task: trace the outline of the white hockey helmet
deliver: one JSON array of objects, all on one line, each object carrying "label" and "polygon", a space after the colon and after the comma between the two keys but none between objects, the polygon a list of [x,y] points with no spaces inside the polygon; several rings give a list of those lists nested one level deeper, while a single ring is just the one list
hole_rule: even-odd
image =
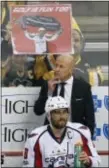
[{"label": "white hockey helmet", "polygon": [[68,110],[69,106],[68,103],[66,101],[63,97],[59,96],[55,96],[53,97],[49,97],[47,101],[46,102],[45,107],[45,111],[48,115],[51,111],[58,109],[67,108]]}]

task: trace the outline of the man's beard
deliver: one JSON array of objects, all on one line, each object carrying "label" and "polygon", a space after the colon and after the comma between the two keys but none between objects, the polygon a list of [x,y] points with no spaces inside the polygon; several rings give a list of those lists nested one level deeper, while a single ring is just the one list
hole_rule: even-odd
[{"label": "man's beard", "polygon": [[[55,122],[55,121],[51,119],[51,122],[52,126],[56,128],[57,129],[61,129],[65,127],[67,122],[67,120],[61,119],[59,121]],[[64,121],[62,122],[60,124],[60,121]]]}]

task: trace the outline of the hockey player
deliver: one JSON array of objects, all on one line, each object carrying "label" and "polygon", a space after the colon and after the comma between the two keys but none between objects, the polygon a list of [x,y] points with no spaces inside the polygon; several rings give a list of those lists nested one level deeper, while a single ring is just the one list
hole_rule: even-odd
[{"label": "hockey player", "polygon": [[29,39],[34,41],[35,47],[35,52],[36,54],[40,54],[47,53],[47,42],[49,41],[53,41],[57,39],[62,32],[62,29],[60,29],[54,33],[50,34],[48,34],[45,28],[41,27],[39,28],[37,33],[29,33],[26,28],[26,25],[25,27],[21,27],[23,28],[25,37],[27,37]]},{"label": "hockey player", "polygon": [[46,103],[45,108],[46,113],[50,123],[49,125],[39,127],[32,131],[27,140],[25,147],[23,165],[23,167],[27,167],[44,168],[42,167],[51,168],[58,168],[73,167],[74,165],[74,150],[75,144],[79,142],[81,143],[83,147],[83,151],[81,152],[79,156],[79,160],[82,161],[86,168],[87,167],[99,167],[100,163],[100,158],[97,153],[95,148],[91,140],[91,137],[89,129],[85,126],[81,124],[68,122],[69,114],[70,116],[69,107],[66,101],[62,97],[58,96],[54,97],[49,97]]}]

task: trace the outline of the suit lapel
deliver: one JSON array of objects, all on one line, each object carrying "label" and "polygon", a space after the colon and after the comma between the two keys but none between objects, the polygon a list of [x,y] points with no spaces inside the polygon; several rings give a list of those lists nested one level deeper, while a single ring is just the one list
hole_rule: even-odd
[{"label": "suit lapel", "polygon": [[73,121],[74,116],[75,114],[74,115],[75,109],[74,111],[75,107],[75,102],[74,104],[75,100],[74,102],[75,98],[75,94],[76,84],[76,79],[74,78],[72,87],[71,98],[71,103],[70,101],[71,105],[70,107],[71,109],[71,121]]},{"label": "suit lapel", "polygon": [[75,93],[77,87],[76,84],[77,83],[75,77],[74,77],[72,89],[71,97],[71,101],[75,99],[75,95],[76,91]]}]

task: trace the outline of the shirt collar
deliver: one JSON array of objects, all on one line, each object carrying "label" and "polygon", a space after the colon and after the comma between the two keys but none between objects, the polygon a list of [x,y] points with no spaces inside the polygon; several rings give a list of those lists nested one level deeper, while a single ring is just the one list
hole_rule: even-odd
[{"label": "shirt collar", "polygon": [[68,80],[64,81],[68,84],[72,84],[73,80],[73,76],[71,76]]}]

